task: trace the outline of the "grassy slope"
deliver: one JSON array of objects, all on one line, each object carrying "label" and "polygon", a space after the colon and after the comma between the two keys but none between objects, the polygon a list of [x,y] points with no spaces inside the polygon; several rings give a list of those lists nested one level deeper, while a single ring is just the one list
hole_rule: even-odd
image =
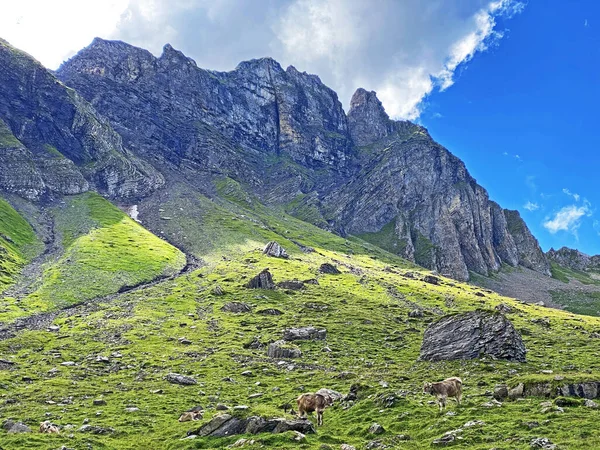
[{"label": "grassy slope", "polygon": [[4,200],[0,198],[0,293],[13,283],[23,267],[32,257],[39,252],[41,248],[41,244],[38,240],[31,226],[11,205]]},{"label": "grassy slope", "polygon": [[175,275],[185,264],[185,256],[177,249],[146,230],[106,200],[96,194],[89,193],[72,197],[63,205],[53,211],[57,230],[61,235],[64,252],[59,258],[46,264],[41,278],[34,292],[18,302],[13,299],[5,299],[5,311],[0,316],[0,320],[9,320],[21,316],[65,306],[114,293],[124,286],[131,286],[150,281],[160,276]]},{"label": "grassy slope", "polygon": [[[567,407],[564,414],[541,414],[540,398],[505,403],[499,408],[483,408],[486,397],[477,397],[501,381],[517,382],[507,372],[515,368],[520,376],[536,376],[543,368],[572,377],[600,378],[600,364],[595,356],[600,348],[600,340],[589,338],[589,332],[600,330],[600,319],[524,304],[486,292],[484,297],[474,296],[480,289],[448,281],[439,287],[402,276],[408,269],[400,260],[379,250],[376,256],[369,245],[357,240],[347,241],[282,215],[232,213],[233,205],[226,213],[203,218],[202,233],[210,223],[221,240],[211,244],[208,267],[147,289],[126,294],[90,313],[57,319],[61,332],[30,331],[0,343],[0,354],[18,363],[13,371],[0,371],[6,402],[2,416],[23,420],[34,427],[47,418],[64,426],[72,423],[76,430],[58,436],[0,434],[0,445],[7,448],[55,449],[66,443],[70,448],[101,448],[120,449],[163,448],[168,449],[223,448],[238,438],[178,440],[200,423],[177,423],[179,412],[199,404],[207,408],[206,420],[215,413],[215,402],[250,405],[250,414],[282,415],[278,406],[296,397],[299,392],[329,387],[346,393],[354,382],[365,386],[360,401],[346,411],[338,406],[325,411],[325,425],[303,445],[291,442],[288,435],[262,435],[253,437],[268,448],[319,448],[323,443],[336,448],[345,441],[363,449],[366,441],[377,438],[366,431],[375,420],[388,430],[379,438],[397,448],[429,449],[432,440],[473,420],[483,420],[485,425],[464,430],[460,448],[497,449],[529,448],[531,438],[542,435],[570,449],[589,449],[600,440],[600,411],[581,407]],[[433,363],[416,361],[425,326],[439,311],[450,312],[492,308],[502,301],[516,308],[509,317],[522,332],[529,352],[527,364],[487,360]],[[278,339],[286,326],[317,325],[328,329],[327,342],[300,342],[304,354],[292,370],[266,358],[264,350],[243,349],[243,344],[258,336],[263,343]],[[440,415],[420,392],[423,381],[455,375],[464,378],[467,399],[462,407],[450,406],[455,416]],[[319,285],[308,285],[302,292],[248,290],[243,283],[266,266],[270,268],[276,281],[319,277]],[[274,236],[293,254],[290,260],[267,258],[257,248]],[[92,425],[112,426],[117,433],[107,436],[87,435],[76,431],[87,417]],[[200,384],[184,387],[168,384],[163,377],[172,371],[195,376]],[[236,315],[219,311],[227,301],[243,301],[253,306],[253,313]],[[336,260],[344,274],[337,276],[319,275],[316,270],[321,263]],[[255,310],[270,307],[280,308],[285,314],[279,317],[256,315]],[[409,319],[406,314],[417,305],[426,311],[425,319]],[[302,254],[289,239],[317,248],[316,253]],[[384,407],[377,398],[391,394],[397,398],[393,407]],[[542,317],[550,318],[549,329],[530,320]],[[225,296],[213,296],[212,289],[217,283],[225,290]],[[306,305],[315,302],[327,305],[325,312],[312,309]],[[397,434],[408,434],[412,439],[405,443],[394,441]],[[542,426],[531,431],[522,422],[538,421]],[[109,364],[95,362],[97,354],[111,357]],[[104,398],[108,405],[92,406],[93,398]],[[193,345],[181,345],[177,339],[186,336]],[[264,392],[260,399],[248,399],[249,393]],[[245,378],[240,372],[250,369],[256,376]],[[125,412],[127,405],[136,405],[141,411]],[[75,367],[60,366],[62,361],[75,361]],[[209,211],[223,211],[223,204]],[[326,344],[333,352],[321,351]],[[222,380],[229,375],[235,383]],[[122,358],[109,356],[118,351]]]}]

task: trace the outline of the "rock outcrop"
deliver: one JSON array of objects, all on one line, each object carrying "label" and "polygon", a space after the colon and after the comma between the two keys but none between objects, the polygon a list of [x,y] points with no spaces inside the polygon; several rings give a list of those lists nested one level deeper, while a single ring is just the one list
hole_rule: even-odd
[{"label": "rock outcrop", "polygon": [[[357,89],[347,116],[336,94],[316,77],[289,67],[285,70],[270,57],[243,62],[231,72],[218,72],[201,69],[191,59],[167,44],[159,57],[123,42],[97,39],[60,67],[55,76],[29,57],[2,43],[0,81],[0,117],[10,132],[7,149],[0,157],[0,188],[35,200],[47,192],[65,194],[95,189],[114,197],[143,197],[161,185],[164,178],[145,161],[152,161],[166,175],[175,173],[204,195],[218,196],[228,182],[237,185],[247,201],[279,206],[295,216],[342,235],[357,235],[421,265],[460,280],[468,280],[470,271],[489,276],[504,264],[525,266],[549,275],[547,259],[517,213],[505,211],[489,199],[486,191],[470,176],[462,162],[432,139],[426,129],[410,122],[390,120],[375,93]],[[24,161],[35,161],[31,174],[26,173]],[[175,241],[187,233],[171,233]]]},{"label": "rock outcrop", "polygon": [[304,420],[292,420],[281,418],[272,418],[268,419],[257,416],[251,416],[247,418],[241,418],[226,414],[222,414],[214,417],[207,423],[196,430],[189,431],[187,435],[219,437],[243,434],[276,433],[283,433],[289,431],[296,431],[304,434],[315,433],[315,429],[311,422]]},{"label": "rock outcrop", "polygon": [[147,163],[137,158],[123,147],[120,136],[113,129],[107,120],[101,117],[89,103],[75,91],[66,87],[49,71],[27,54],[16,49],[0,39],[0,149],[0,189],[34,200],[46,195],[77,194],[93,188],[111,197],[124,198],[145,196],[164,183],[163,176]]},{"label": "rock outcrop", "polygon": [[276,287],[271,274],[268,269],[264,269],[264,270],[254,277],[247,283],[246,287],[253,289],[274,289]]},{"label": "rock outcrop", "polygon": [[565,247],[563,247],[558,250],[550,249],[546,254],[547,258],[551,261],[556,263],[563,267],[566,267],[571,269],[580,271],[595,270],[600,270],[600,255],[590,256],[576,250]]},{"label": "rock outcrop", "polygon": [[495,358],[521,362],[526,361],[526,349],[521,337],[512,324],[503,314],[484,311],[473,311],[466,313],[446,316],[428,326],[425,332],[421,348],[420,359],[432,361],[445,360],[473,359],[483,356],[489,356]]}]

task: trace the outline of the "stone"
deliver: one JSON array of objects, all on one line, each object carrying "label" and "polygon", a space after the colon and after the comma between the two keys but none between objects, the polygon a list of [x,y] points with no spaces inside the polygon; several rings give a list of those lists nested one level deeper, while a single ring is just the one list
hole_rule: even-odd
[{"label": "stone", "polygon": [[245,286],[252,289],[266,289],[271,290],[275,289],[275,285],[271,274],[268,269],[264,269],[264,270],[250,280]]},{"label": "stone", "polygon": [[421,348],[420,359],[429,361],[471,359],[486,356],[513,361],[524,362],[526,358],[526,350],[522,338],[509,320],[502,314],[478,310],[460,314],[446,316],[429,325],[425,332]]},{"label": "stone", "polygon": [[523,397],[524,393],[524,385],[523,383],[519,383],[518,385],[513,388],[508,390],[508,395],[507,395],[509,399],[514,400],[518,398]]},{"label": "stone", "polygon": [[213,295],[220,296],[224,295],[224,292],[220,285],[215,285],[212,290]]},{"label": "stone", "polygon": [[272,241],[267,244],[262,253],[268,256],[287,259],[289,256],[286,251],[281,245],[276,242]]},{"label": "stone", "polygon": [[503,314],[509,314],[513,312],[513,308],[508,305],[504,303],[499,303],[494,309],[499,312]]},{"label": "stone", "polygon": [[502,384],[503,385],[497,385],[494,389],[493,395],[494,399],[498,400],[502,400],[508,397],[508,389],[506,385]]},{"label": "stone", "polygon": [[315,429],[311,422],[304,420],[290,420],[279,418],[266,419],[258,416],[253,416],[243,419],[227,414],[222,414],[213,417],[211,420],[196,430],[189,431],[188,435],[194,434],[200,436],[229,436],[239,434],[256,434],[269,432],[272,433],[283,433],[289,431],[295,431],[304,434],[315,433]]},{"label": "stone", "polygon": [[341,273],[337,268],[337,267],[332,264],[328,263],[323,263],[319,268],[319,272],[325,274],[336,275]]},{"label": "stone", "polygon": [[449,432],[445,434],[441,437],[432,441],[432,445],[437,446],[447,446],[453,443],[456,439],[456,437],[454,433]]},{"label": "stone", "polygon": [[58,332],[60,329],[60,327],[56,325],[52,325],[47,328],[47,331],[52,332]]},{"label": "stone", "polygon": [[252,311],[251,307],[245,303],[241,302],[229,302],[220,308],[221,311],[233,313],[237,314],[242,313],[248,313]]},{"label": "stone", "polygon": [[300,290],[304,289],[304,282],[297,280],[289,280],[287,281],[283,281],[277,284],[277,288],[278,287],[282,289],[295,290]]},{"label": "stone", "polygon": [[225,411],[229,410],[229,407],[221,403],[218,403],[215,408],[218,411]]},{"label": "stone", "polygon": [[318,329],[314,327],[310,326],[308,327],[292,328],[284,330],[283,334],[283,338],[285,341],[306,340],[325,340],[327,333],[326,329]]},{"label": "stone", "polygon": [[96,399],[94,400],[93,401],[93,405],[96,406],[103,406],[107,404],[107,402],[105,400],[101,399]]},{"label": "stone", "polygon": [[259,310],[258,309],[257,314],[264,315],[272,315],[274,316],[283,315],[283,313],[281,310],[273,308],[268,308],[266,309]]},{"label": "stone", "polygon": [[302,356],[302,352],[298,347],[291,345],[284,341],[276,341],[268,345],[267,352],[267,356],[274,358],[299,358]]},{"label": "stone", "polygon": [[370,434],[374,434],[376,435],[381,434],[385,432],[384,428],[379,424],[377,423],[373,423],[369,428],[369,430],[368,430]]},{"label": "stone", "polygon": [[356,450],[355,447],[348,444],[343,444],[340,446],[340,450]]},{"label": "stone", "polygon": [[114,429],[107,427],[94,426],[92,425],[87,424],[82,426],[81,426],[78,431],[82,433],[87,433],[99,435],[103,435],[110,434],[114,433]]},{"label": "stone", "polygon": [[548,438],[538,437],[540,438],[535,438],[530,441],[530,447],[536,449],[553,450],[557,448],[557,446],[551,442]]},{"label": "stone", "polygon": [[592,400],[588,399],[586,399],[584,403],[584,406],[589,408],[596,409],[598,408],[598,403],[597,403]]},{"label": "stone", "polygon": [[422,318],[424,315],[423,311],[420,309],[414,309],[408,313],[408,317],[413,318]]},{"label": "stone", "polygon": [[29,426],[21,422],[15,422],[11,420],[8,420],[4,422],[3,426],[4,430],[11,434],[26,433],[28,433],[32,431]]},{"label": "stone", "polygon": [[166,381],[167,381],[174,384],[185,385],[193,385],[197,384],[197,382],[194,378],[175,373],[170,373],[165,376]]}]

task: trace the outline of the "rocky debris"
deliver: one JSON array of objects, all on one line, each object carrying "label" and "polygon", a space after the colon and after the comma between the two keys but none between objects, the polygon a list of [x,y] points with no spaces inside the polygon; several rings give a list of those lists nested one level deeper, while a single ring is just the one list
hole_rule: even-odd
[{"label": "rocky debris", "polygon": [[493,398],[497,400],[502,400],[508,397],[508,390],[507,386],[503,384],[504,385],[497,385],[494,389],[493,394]]},{"label": "rocky debris", "polygon": [[548,438],[538,437],[540,438],[535,438],[530,441],[530,447],[536,449],[550,450],[554,450],[557,449],[557,446],[551,442]]},{"label": "rocky debris", "polygon": [[287,341],[304,340],[325,340],[327,333],[326,329],[318,329],[312,326],[306,327],[285,329],[283,333],[283,340]]},{"label": "rocky debris", "polygon": [[285,341],[280,340],[269,344],[267,350],[267,356],[278,359],[281,358],[301,358],[302,354],[301,350],[297,347],[289,344]]},{"label": "rocky debris", "polygon": [[385,432],[385,430],[381,425],[377,423],[373,423],[369,428],[368,433],[376,435],[381,434]]},{"label": "rocky debris", "polygon": [[185,337],[180,337],[178,340],[179,343],[183,345],[191,345],[192,343],[192,341],[191,341]]},{"label": "rocky debris", "polygon": [[550,249],[546,254],[547,258],[552,261],[563,267],[578,271],[586,271],[590,269],[600,269],[600,255],[590,256],[577,250],[563,247],[558,250]]},{"label": "rocky debris", "polygon": [[103,406],[107,404],[107,402],[105,400],[101,399],[96,399],[94,400],[93,401],[93,405],[96,406]]},{"label": "rocky debris", "polygon": [[254,277],[247,283],[246,287],[253,289],[267,289],[271,290],[276,288],[271,274],[268,268],[262,271]]},{"label": "rocky debris", "polygon": [[260,336],[256,336],[252,338],[252,340],[243,344],[243,348],[248,349],[260,349],[264,347],[264,345],[260,340]]},{"label": "rocky debris", "polygon": [[337,268],[336,266],[330,263],[323,263],[319,268],[319,272],[325,274],[336,275],[341,273]]},{"label": "rocky debris", "polygon": [[242,302],[229,302],[224,305],[225,306],[220,307],[221,311],[239,314],[240,313],[248,313],[252,311],[251,307],[247,304]]},{"label": "rocky debris", "polygon": [[215,408],[218,411],[226,411],[230,408],[222,403],[218,403]]},{"label": "rocky debris", "polygon": [[535,324],[539,325],[545,328],[550,328],[551,325],[549,319],[545,318],[534,318],[536,319],[531,319],[531,322]]},{"label": "rocky debris", "polygon": [[501,303],[494,308],[494,309],[499,312],[503,314],[509,314],[513,312],[513,308],[508,305],[504,303]]},{"label": "rocky debris", "polygon": [[595,399],[600,398],[600,381],[586,381],[588,382],[573,383],[569,383],[558,387],[557,391],[557,395],[563,396],[567,397],[567,396],[584,398],[589,399]]},{"label": "rocky debris", "polygon": [[273,308],[266,308],[268,309],[263,309],[256,311],[257,314],[264,315],[270,315],[274,316],[283,315],[283,313],[281,310]]},{"label": "rocky debris", "polygon": [[424,282],[435,285],[439,285],[441,280],[437,277],[432,275],[426,275],[423,279]]},{"label": "rocky debris", "polygon": [[490,408],[501,407],[502,405],[503,404],[499,401],[495,399],[493,399],[489,402],[483,403],[481,406],[485,408]]},{"label": "rocky debris", "polygon": [[485,355],[500,359],[523,362],[526,358],[526,349],[521,337],[509,320],[502,314],[483,311],[474,311],[466,313],[446,316],[428,326],[425,332],[421,349],[420,359],[432,361],[444,360],[473,359]]},{"label": "rocky debris", "polygon": [[173,384],[186,385],[193,385],[197,384],[197,382],[194,378],[176,373],[170,373],[165,376],[166,381],[167,381]]},{"label": "rocky debris", "polygon": [[291,440],[297,442],[302,442],[306,440],[306,435],[297,431],[293,430]]},{"label": "rocky debris", "polygon": [[287,281],[283,281],[277,284],[278,287],[283,289],[294,290],[300,290],[304,289],[304,282],[297,280],[289,280]]},{"label": "rocky debris", "polygon": [[82,433],[88,433],[98,435],[103,435],[110,434],[114,433],[115,429],[108,427],[93,426],[93,425],[86,424],[82,426],[81,426],[78,431]]},{"label": "rocky debris", "polygon": [[456,440],[456,436],[453,432],[449,432],[447,433],[446,433],[441,437],[432,441],[432,445],[437,446],[447,446],[452,444]]},{"label": "rocky debris", "polygon": [[348,444],[343,444],[340,446],[340,450],[356,450],[356,448],[355,447]]},{"label": "rocky debris", "polygon": [[4,430],[8,433],[14,434],[19,433],[28,433],[32,431],[27,425],[21,422],[16,422],[12,420],[9,419],[4,422],[2,426]]},{"label": "rocky debris", "polygon": [[422,309],[414,309],[408,313],[408,317],[411,318],[421,318],[425,315],[424,314]]},{"label": "rocky debris", "polygon": [[196,430],[189,431],[187,435],[207,436],[220,437],[241,434],[278,433],[283,433],[289,431],[296,431],[303,434],[315,433],[315,429],[311,422],[304,420],[289,420],[282,418],[273,418],[267,419],[257,416],[251,416],[245,419],[232,416],[228,414],[222,414],[214,417],[207,423]]},{"label": "rocky debris", "polygon": [[509,399],[514,400],[518,398],[523,397],[524,391],[524,385],[523,383],[519,383],[518,385],[513,388],[509,389],[507,395]]},{"label": "rocky debris", "polygon": [[463,428],[467,428],[481,426],[485,425],[485,422],[480,420],[472,420],[474,421],[469,421],[465,423],[462,427]]},{"label": "rocky debris", "polygon": [[213,295],[220,296],[224,295],[224,292],[220,285],[215,285],[212,290]]},{"label": "rocky debris", "polygon": [[281,245],[274,241],[270,241],[264,248],[263,253],[268,256],[287,259],[289,256],[286,251]]},{"label": "rocky debris", "polygon": [[341,393],[337,391],[331,389],[325,388],[321,388],[315,393],[325,397],[329,404],[333,404],[335,402],[340,401],[344,399],[344,395]]},{"label": "rocky debris", "polygon": [[599,407],[598,403],[594,402],[593,400],[587,399],[586,399],[584,403],[584,406],[589,408],[596,409]]},{"label": "rocky debris", "polygon": [[234,443],[228,446],[228,448],[239,448],[247,446],[251,446],[255,444],[257,442],[256,441],[252,439],[240,438]]},{"label": "rocky debris", "polygon": [[52,325],[47,328],[48,333],[49,332],[59,332],[60,328],[60,327],[56,325]]}]

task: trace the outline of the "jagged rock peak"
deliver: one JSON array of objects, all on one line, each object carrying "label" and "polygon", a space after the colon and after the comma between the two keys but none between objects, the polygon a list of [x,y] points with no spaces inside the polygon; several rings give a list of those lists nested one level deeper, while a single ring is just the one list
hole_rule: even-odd
[{"label": "jagged rock peak", "polygon": [[549,260],[570,269],[584,271],[590,269],[596,269],[600,268],[600,255],[590,256],[575,249],[571,249],[567,247],[563,247],[558,250],[550,249],[546,254]]},{"label": "jagged rock peak", "polygon": [[381,102],[374,91],[368,91],[359,87],[352,97],[348,114],[348,120],[351,136],[356,145],[361,146],[367,145],[377,141],[393,132],[393,124],[386,112]]},{"label": "jagged rock peak", "polygon": [[165,60],[176,63],[188,63],[193,65],[197,67],[196,61],[187,56],[181,51],[174,48],[171,44],[168,43],[163,46],[163,51],[159,59],[164,61]]},{"label": "jagged rock peak", "polygon": [[249,71],[254,72],[260,70],[268,69],[274,72],[283,72],[283,68],[281,66],[277,61],[270,57],[261,57],[263,58],[253,59],[241,62],[236,66],[235,71]]}]

